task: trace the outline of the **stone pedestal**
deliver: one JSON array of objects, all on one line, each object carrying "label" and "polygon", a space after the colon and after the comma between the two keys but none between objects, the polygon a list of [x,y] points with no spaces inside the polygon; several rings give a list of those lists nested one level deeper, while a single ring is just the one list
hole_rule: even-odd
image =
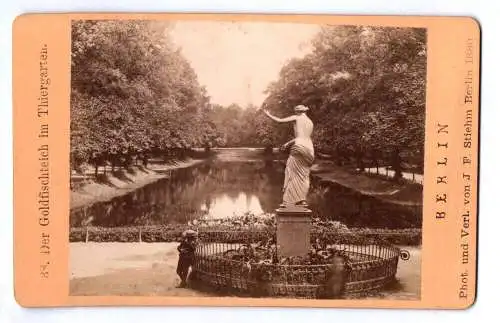
[{"label": "stone pedestal", "polygon": [[278,257],[304,256],[307,255],[310,249],[310,242],[311,220],[312,211],[306,208],[293,206],[293,207],[280,208],[276,210],[277,218],[277,235]]}]

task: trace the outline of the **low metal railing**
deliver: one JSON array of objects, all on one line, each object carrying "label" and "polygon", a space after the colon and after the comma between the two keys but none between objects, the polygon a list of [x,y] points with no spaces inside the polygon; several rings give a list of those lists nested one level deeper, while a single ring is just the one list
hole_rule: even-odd
[{"label": "low metal railing", "polygon": [[[261,231],[253,232],[249,231],[237,232],[238,237],[233,238],[232,233],[222,231],[200,232],[200,241],[196,249],[192,276],[195,284],[209,287],[227,293],[234,293],[257,297],[333,298],[347,296],[353,296],[382,289],[387,284],[395,279],[400,252],[398,248],[384,243],[379,244],[373,241],[363,244],[331,244],[327,247],[338,251],[338,256],[333,258],[332,263],[314,264],[283,264],[277,259],[276,250],[266,249],[259,246],[258,242],[268,238],[273,233]],[[234,257],[240,248],[244,248],[250,245],[264,253],[266,259],[276,259],[272,263],[268,260],[259,262],[254,259],[249,259]],[[341,283],[340,291],[332,296],[331,289]],[[332,277],[332,270],[336,272]]]}]

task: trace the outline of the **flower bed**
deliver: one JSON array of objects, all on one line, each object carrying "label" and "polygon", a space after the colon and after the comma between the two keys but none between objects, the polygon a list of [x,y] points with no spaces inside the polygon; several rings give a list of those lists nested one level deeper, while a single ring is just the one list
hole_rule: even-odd
[{"label": "flower bed", "polygon": [[411,245],[421,244],[421,231],[416,229],[392,230],[357,228],[349,228],[339,222],[313,219],[311,231],[311,250],[306,257],[278,258],[276,247],[276,223],[273,215],[255,216],[246,215],[222,220],[196,220],[187,224],[142,226],[109,228],[90,227],[70,228],[70,241],[119,242],[170,242],[179,241],[183,231],[189,228],[198,231],[200,243],[196,249],[192,275],[194,286],[198,286],[251,296],[259,296],[314,298],[334,298],[364,294],[381,289],[388,283],[394,281],[399,257],[399,249],[392,244]]},{"label": "flower bed", "polygon": [[[345,244],[327,245],[321,246],[314,243],[308,256],[278,259],[273,238],[267,241],[256,243],[225,243],[202,240],[195,253],[195,262],[193,268],[193,275],[194,286],[208,287],[227,293],[258,297],[332,298],[354,297],[368,293],[376,292],[395,279],[400,249],[390,246],[372,244],[368,245]],[[210,236],[215,240],[218,235],[214,232]]]}]

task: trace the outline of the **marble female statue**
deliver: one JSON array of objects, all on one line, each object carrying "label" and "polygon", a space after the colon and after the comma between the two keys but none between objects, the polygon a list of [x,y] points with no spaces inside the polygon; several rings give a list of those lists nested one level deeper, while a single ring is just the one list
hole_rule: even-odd
[{"label": "marble female statue", "polygon": [[284,118],[279,118],[272,115],[266,110],[263,111],[268,117],[277,122],[283,123],[290,122],[294,122],[294,126],[295,138],[289,141],[282,146],[283,150],[291,146],[289,158],[288,158],[285,171],[285,177],[283,187],[283,198],[282,207],[286,207],[294,205],[307,206],[306,200],[310,185],[310,170],[314,160],[314,146],[311,138],[313,130],[313,123],[306,113],[309,109],[303,105],[299,105],[294,108],[295,114]]}]

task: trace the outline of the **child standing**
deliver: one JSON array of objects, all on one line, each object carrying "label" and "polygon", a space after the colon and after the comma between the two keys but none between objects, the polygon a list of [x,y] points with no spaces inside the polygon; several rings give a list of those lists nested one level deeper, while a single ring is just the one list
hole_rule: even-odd
[{"label": "child standing", "polygon": [[187,283],[187,277],[190,267],[193,263],[195,248],[196,248],[197,232],[192,230],[188,230],[182,233],[183,239],[178,247],[179,255],[179,259],[177,269],[177,273],[181,280],[181,284],[177,287],[182,288],[186,287]]}]

